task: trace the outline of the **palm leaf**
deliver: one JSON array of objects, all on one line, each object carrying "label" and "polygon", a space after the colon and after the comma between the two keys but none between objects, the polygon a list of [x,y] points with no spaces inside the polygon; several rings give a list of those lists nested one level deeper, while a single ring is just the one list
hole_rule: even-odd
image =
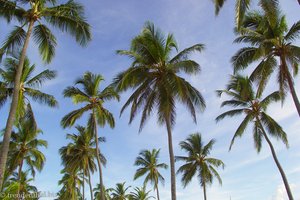
[{"label": "palm leaf", "polygon": [[33,38],[38,46],[39,46],[39,51],[42,56],[43,61],[47,62],[45,63],[50,63],[53,58],[55,54],[55,49],[56,45],[57,45],[55,36],[52,34],[49,28],[43,24],[38,24],[40,25],[35,26],[33,30]]}]

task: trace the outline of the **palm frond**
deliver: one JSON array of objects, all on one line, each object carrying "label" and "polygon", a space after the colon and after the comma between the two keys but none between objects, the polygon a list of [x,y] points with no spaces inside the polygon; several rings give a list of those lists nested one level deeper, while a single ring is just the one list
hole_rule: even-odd
[{"label": "palm frond", "polygon": [[290,42],[295,40],[295,39],[299,38],[300,34],[300,21],[299,21],[295,23],[294,23],[287,33],[284,37],[285,40],[290,41]]},{"label": "palm frond", "polygon": [[44,16],[48,23],[64,32],[67,32],[74,36],[76,40],[80,45],[85,46],[91,39],[90,25],[87,23],[83,15],[84,11],[82,5],[71,0],[66,3],[61,5],[45,9],[42,15]]},{"label": "palm frond", "polygon": [[20,49],[24,42],[26,37],[26,33],[22,26],[14,26],[14,27],[10,33],[9,33],[1,47],[0,52],[0,61],[1,61],[3,54],[6,53],[6,54],[12,52],[17,51],[15,50]]},{"label": "palm frond", "polygon": [[33,38],[39,48],[39,51],[42,56],[43,61],[47,63],[50,63],[53,58],[55,54],[55,48],[57,44],[55,36],[54,36],[49,28],[43,24],[38,24],[40,25],[35,26],[33,30]]}]

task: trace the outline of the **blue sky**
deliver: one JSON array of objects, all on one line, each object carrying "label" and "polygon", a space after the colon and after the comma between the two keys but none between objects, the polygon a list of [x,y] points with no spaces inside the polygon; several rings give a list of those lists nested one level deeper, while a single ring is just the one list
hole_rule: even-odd
[{"label": "blue sky", "polygon": [[[93,72],[102,74],[106,80],[102,87],[108,84],[116,74],[130,65],[129,58],[116,55],[115,51],[119,49],[129,49],[130,40],[140,32],[145,21],[149,20],[153,22],[166,33],[173,32],[181,50],[196,43],[202,43],[206,45],[206,49],[203,53],[191,56],[203,66],[201,74],[187,78],[205,97],[208,106],[204,113],[198,113],[198,124],[194,124],[185,108],[177,105],[177,118],[173,133],[175,155],[183,155],[177,144],[193,132],[201,132],[206,142],[215,137],[217,142],[211,155],[224,161],[226,165],[225,171],[219,170],[223,181],[222,187],[215,183],[208,190],[208,199],[254,200],[287,200],[279,173],[272,159],[268,147],[264,142],[262,152],[257,156],[249,129],[244,137],[237,140],[231,152],[228,152],[229,143],[241,119],[226,119],[217,125],[213,119],[226,109],[219,109],[222,100],[216,97],[215,90],[224,88],[232,69],[230,62],[230,58],[240,46],[233,44],[234,8],[232,1],[228,1],[218,17],[214,17],[214,9],[211,1],[187,0],[154,0],[150,1],[142,0],[86,1],[80,0],[85,5],[87,18],[92,27],[93,41],[85,48],[81,48],[66,34],[55,32],[58,39],[58,45],[55,58],[51,64],[46,66],[42,63],[38,55],[36,47],[31,43],[28,55],[33,63],[37,63],[38,71],[48,68],[58,70],[58,78],[46,84],[43,90],[56,96],[60,104],[59,109],[50,109],[44,106],[33,104],[39,126],[45,133],[40,137],[49,141],[49,148],[45,151],[47,162],[43,171],[36,176],[35,183],[41,191],[57,192],[59,188],[57,183],[61,176],[59,172],[62,168],[58,150],[62,146],[67,144],[65,137],[66,133],[72,133],[74,129],[63,130],[58,123],[64,115],[75,108],[70,99],[63,99],[62,90],[67,86],[72,85],[74,80],[88,70]],[[142,181],[133,181],[133,175],[136,169],[132,164],[141,149],[161,148],[161,161],[168,163],[167,137],[165,129],[157,125],[155,117],[151,118],[142,132],[138,134],[139,116],[132,124],[128,126],[128,111],[119,119],[119,110],[128,96],[126,92],[122,97],[120,102],[110,102],[105,105],[114,113],[116,121],[116,127],[112,130],[108,128],[99,129],[99,135],[107,137],[107,142],[101,145],[102,151],[109,160],[104,171],[104,181],[108,187],[112,187],[118,182],[125,182],[129,185],[136,186],[141,185]],[[269,109],[269,113],[280,123],[288,134],[290,146],[288,151],[283,144],[272,139],[282,165],[290,182],[296,200],[300,200],[300,155],[299,151],[300,141],[300,122],[289,95],[283,107],[279,104],[275,104]],[[177,178],[178,200],[186,200],[203,199],[202,191],[196,179],[184,190],[180,183],[180,175]],[[295,0],[282,1],[281,5],[290,25],[299,19],[299,7]],[[162,171],[166,180],[165,186],[160,186],[161,199],[166,200],[170,199],[170,192],[169,171]],[[1,19],[0,24],[0,41],[4,40],[5,34],[13,27],[7,25]],[[0,112],[0,124],[3,128],[7,117],[8,104]],[[267,92],[277,90],[276,84],[269,84]],[[296,91],[300,94],[299,77],[296,81]],[[98,179],[96,174],[94,174],[93,185]],[[85,125],[85,117],[78,124]]]}]

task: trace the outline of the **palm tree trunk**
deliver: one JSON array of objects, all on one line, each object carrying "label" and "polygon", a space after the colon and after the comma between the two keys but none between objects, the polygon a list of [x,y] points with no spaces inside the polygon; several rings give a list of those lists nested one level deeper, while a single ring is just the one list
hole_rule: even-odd
[{"label": "palm tree trunk", "polygon": [[90,192],[91,200],[95,199],[93,197],[93,190],[91,180],[90,172],[88,169],[88,177]]},{"label": "palm tree trunk", "polygon": [[169,119],[170,118],[166,118],[166,125],[168,134],[168,138],[169,154],[170,159],[171,175],[171,194],[172,200],[176,200],[176,185],[175,168],[175,162],[173,148],[172,136],[171,127]]},{"label": "palm tree trunk", "polygon": [[157,195],[157,200],[160,200],[159,194],[158,183],[156,181],[156,186],[155,187]]},{"label": "palm tree trunk", "polygon": [[3,141],[1,149],[0,158],[0,192],[2,189],[4,176],[7,159],[8,152],[12,129],[15,119],[16,112],[18,103],[20,86],[20,81],[26,55],[26,53],[29,43],[31,35],[33,29],[34,21],[30,21],[29,24],[23,48],[21,52],[19,60],[19,64],[16,73],[14,83],[13,95],[11,104],[9,114],[7,121],[3,138]]},{"label": "palm tree trunk", "polygon": [[94,134],[96,145],[96,154],[98,155],[96,155],[99,171],[100,188],[100,200],[105,200],[104,191],[103,175],[101,163],[101,159],[100,156],[101,154],[99,146],[98,135],[96,120],[95,114],[93,110],[94,130]]},{"label": "palm tree trunk", "polygon": [[295,105],[299,116],[300,116],[300,103],[296,93],[293,81],[290,74],[289,73],[288,78],[287,76],[290,91]]},{"label": "palm tree trunk", "polygon": [[207,200],[206,189],[206,184],[204,182],[203,186],[204,200]]},{"label": "palm tree trunk", "polygon": [[299,116],[300,118],[300,103],[298,98],[296,92],[294,85],[294,81],[293,83],[292,77],[288,69],[288,67],[284,56],[281,56],[280,59],[281,59],[281,63],[284,67],[285,68],[286,76],[288,83],[291,94],[296,108]]},{"label": "palm tree trunk", "polygon": [[276,153],[273,146],[266,133],[259,119],[257,119],[259,123],[260,127],[262,130],[263,135],[267,142],[271,150],[272,155],[275,162],[283,180],[286,191],[289,198],[289,200],[294,200],[289,184],[284,171],[279,161],[278,160]]},{"label": "palm tree trunk", "polygon": [[[20,182],[22,170],[23,162],[23,160],[22,160],[19,166],[18,173],[18,181]],[[20,194],[20,184],[19,186],[17,192],[19,199],[21,199]]]},{"label": "palm tree trunk", "polygon": [[83,183],[82,187],[83,191],[82,192],[83,196],[83,200],[85,200],[85,172],[83,168],[83,176],[82,185]]}]

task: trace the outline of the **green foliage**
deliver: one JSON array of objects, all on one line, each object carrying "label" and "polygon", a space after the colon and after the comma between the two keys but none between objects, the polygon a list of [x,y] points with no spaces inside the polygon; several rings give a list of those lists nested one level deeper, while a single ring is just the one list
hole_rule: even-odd
[{"label": "green foliage", "polygon": [[141,176],[145,176],[144,185],[145,185],[149,182],[154,186],[154,190],[158,190],[158,184],[160,181],[163,185],[164,183],[164,179],[162,175],[160,174],[159,169],[166,169],[169,167],[164,163],[158,163],[158,161],[160,150],[154,149],[152,151],[146,150],[141,151],[135,161],[134,165],[139,167],[141,167],[136,170],[136,172],[134,176],[134,180],[143,177]]},{"label": "green foliage", "polygon": [[185,163],[178,169],[177,174],[183,173],[181,181],[184,187],[186,187],[196,175],[199,178],[200,184],[203,188],[206,185],[212,184],[213,178],[217,178],[217,179],[221,185],[222,181],[220,176],[215,168],[221,167],[224,168],[224,164],[221,160],[209,157],[208,157],[215,143],[214,139],[210,140],[205,146],[199,133],[195,133],[190,135],[186,140],[179,143],[181,149],[187,152],[188,156],[176,156],[176,161],[182,161]]},{"label": "green foliage", "polygon": [[[19,100],[18,104],[16,121],[25,114],[25,109],[31,109],[31,103],[30,99],[41,104],[44,104],[50,107],[57,107],[58,103],[54,96],[45,93],[39,90],[43,85],[46,81],[50,81],[56,77],[56,71],[50,70],[45,70],[35,75],[33,75],[35,71],[35,65],[30,63],[29,59],[27,57],[25,60],[21,77],[21,86],[19,94]],[[12,98],[14,86],[14,80],[16,75],[16,71],[19,61],[19,54],[15,53],[10,55],[10,57],[7,57],[3,63],[3,69],[0,69],[0,107],[4,105],[6,101],[10,98]]]},{"label": "green foliage", "polygon": [[[81,86],[80,88],[72,86],[65,89],[63,93],[64,97],[68,97],[72,98],[73,102],[76,104],[80,103],[85,105],[79,109],[75,110],[64,116],[61,122],[62,127],[66,128],[71,126],[85,113],[89,113],[95,115],[96,120],[98,125],[102,127],[108,124],[112,128],[114,127],[115,123],[113,115],[108,110],[104,108],[104,102],[110,100],[114,99],[119,100],[119,95],[114,89],[109,86],[101,91],[99,90],[100,84],[104,79],[101,75],[93,74],[90,72],[86,72],[83,77],[76,80],[75,85]],[[92,120],[90,117],[90,124]]]},{"label": "green foliage", "polygon": [[[216,119],[217,121],[221,120],[226,117],[232,117],[237,114],[241,114],[245,115],[245,117],[237,129],[233,137],[230,146],[229,150],[234,143],[235,139],[243,136],[249,124],[252,123],[253,125],[253,137],[256,150],[260,152],[262,143],[262,139],[264,138],[263,132],[264,132],[263,128],[265,127],[270,135],[283,142],[287,147],[288,145],[287,134],[283,130],[281,126],[270,116],[266,112],[268,106],[272,103],[280,101],[281,97],[279,92],[274,92],[264,98],[260,97],[262,93],[258,94],[254,92],[252,82],[249,78],[240,76],[232,76],[229,84],[226,90],[222,90],[221,94],[223,93],[230,97],[230,101],[239,102],[232,106],[238,108],[236,109],[227,111],[220,115]],[[233,105],[228,103],[222,105],[231,106]]]},{"label": "green foliage", "polygon": [[157,108],[158,121],[160,125],[168,121],[174,126],[176,114],[175,103],[177,100],[182,103],[187,107],[193,118],[196,122],[196,110],[203,110],[205,107],[205,103],[201,93],[182,77],[178,75],[183,73],[196,75],[200,71],[200,67],[198,63],[187,58],[193,52],[201,52],[205,46],[201,44],[197,44],[183,50],[171,58],[172,51],[178,49],[174,37],[170,33],[166,38],[159,29],[156,29],[152,23],[147,22],[141,34],[137,36],[132,40],[130,50],[117,51],[118,54],[127,56],[133,59],[131,67],[117,75],[112,85],[119,91],[125,91],[129,89],[134,89],[134,91],[122,108],[121,113],[131,104],[130,121],[131,124],[137,113],[142,113],[140,125],[140,132],[149,117]]},{"label": "green foliage", "polygon": [[25,32],[24,28],[32,24],[34,25],[32,34],[34,41],[38,47],[43,60],[46,63],[50,63],[55,54],[56,38],[48,27],[48,25],[68,33],[76,39],[76,40],[81,46],[85,46],[91,39],[90,27],[85,19],[83,6],[71,0],[58,6],[55,0],[48,1],[44,0],[26,1],[16,1],[10,0],[4,1],[0,0],[0,17],[4,18],[8,23],[14,20],[20,24],[20,26],[15,26],[5,40],[0,50],[0,61],[4,54],[10,53],[16,50],[22,49],[25,39],[29,32]]}]

